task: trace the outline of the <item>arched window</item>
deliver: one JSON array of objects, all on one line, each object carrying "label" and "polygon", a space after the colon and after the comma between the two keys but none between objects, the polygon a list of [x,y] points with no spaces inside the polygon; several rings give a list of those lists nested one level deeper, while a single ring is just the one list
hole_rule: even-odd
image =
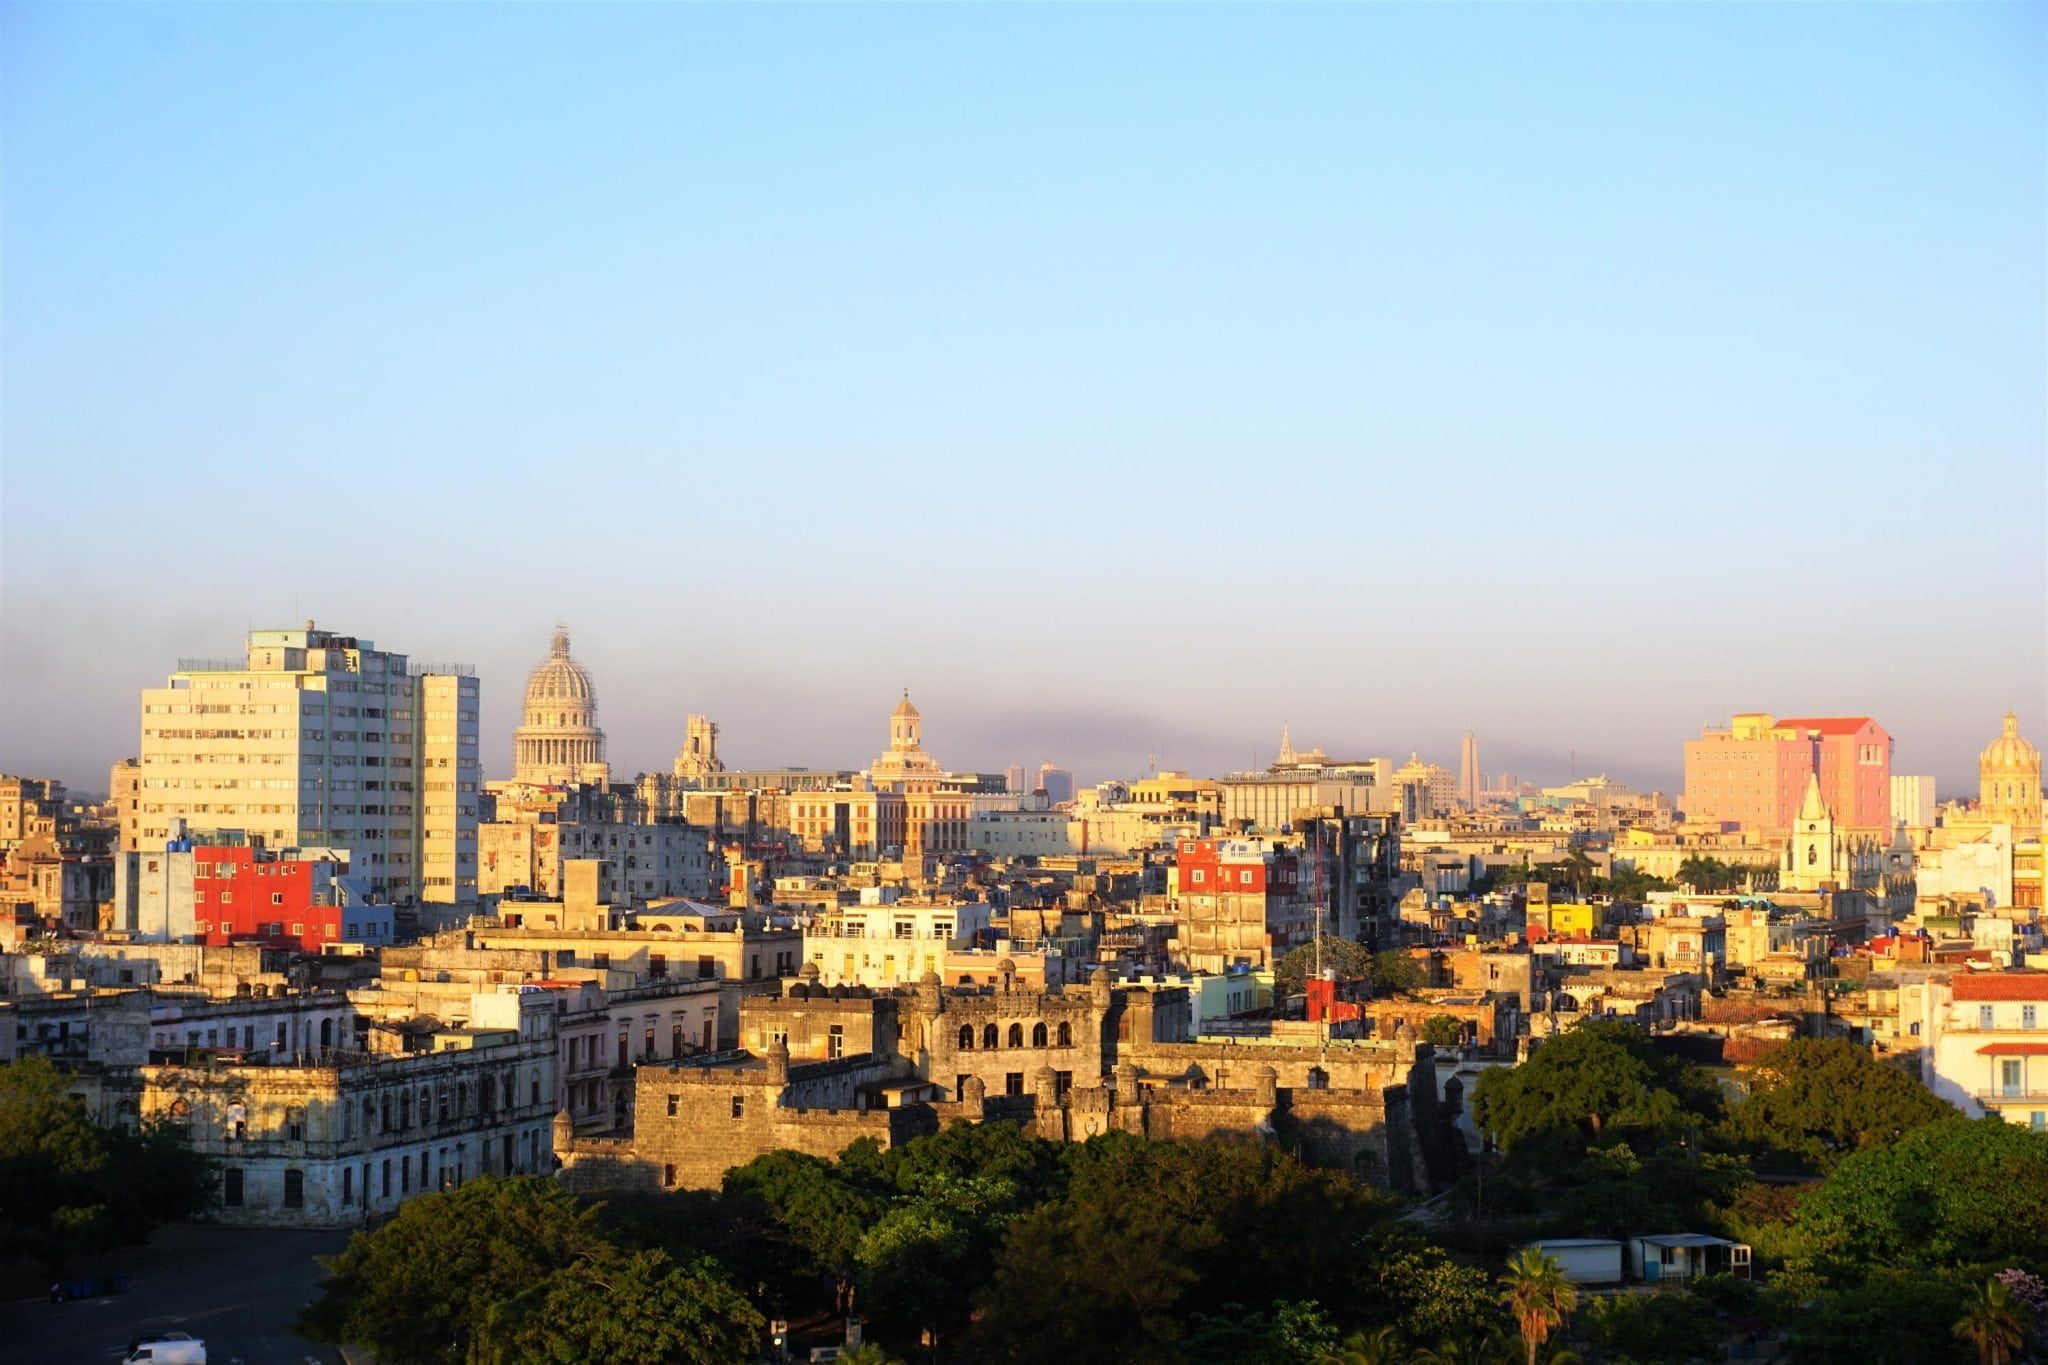
[{"label": "arched window", "polygon": [[387,1132],[392,1131],[392,1100],[388,1093],[382,1097],[380,1131]]},{"label": "arched window", "polygon": [[508,1110],[512,1108],[514,1103],[514,1075],[509,1070],[502,1075],[502,1107]]},{"label": "arched window", "polygon": [[419,1110],[420,1122],[423,1127],[431,1125],[433,1121],[433,1105],[431,1087],[421,1086],[419,1093]]},{"label": "arched window", "polygon": [[983,1047],[992,1051],[999,1046],[999,1034],[997,1026],[991,1023],[985,1026],[983,1033]]},{"label": "arched window", "polygon": [[320,1045],[323,1049],[333,1047],[333,1020],[329,1018],[323,1018],[320,1023],[319,1033]]},{"label": "arched window", "polygon": [[1024,1044],[1024,1033],[1021,1023],[1013,1023],[1008,1029],[1008,1046],[1012,1048],[1021,1048]]},{"label": "arched window", "polygon": [[369,1097],[365,1097],[362,1104],[362,1119],[363,1133],[367,1136],[377,1130],[377,1107],[375,1101]]},{"label": "arched window", "polygon": [[399,1127],[401,1131],[409,1129],[411,1125],[412,1101],[411,1090],[405,1090],[400,1097],[400,1110]]},{"label": "arched window", "polygon": [[541,1083],[539,1070],[535,1069],[531,1074],[530,1085],[530,1104],[537,1106],[541,1103]]},{"label": "arched window", "polygon": [[1072,1030],[1069,1022],[1063,1021],[1057,1025],[1056,1037],[1057,1047],[1070,1047],[1072,1043]]},{"label": "arched window", "polygon": [[972,1025],[964,1025],[959,1029],[958,1040],[958,1049],[963,1050],[972,1050],[974,1046],[974,1029]]},{"label": "arched window", "polygon": [[1036,1048],[1045,1048],[1048,1044],[1048,1033],[1047,1026],[1042,1021],[1035,1024],[1032,1031],[1031,1045]]}]

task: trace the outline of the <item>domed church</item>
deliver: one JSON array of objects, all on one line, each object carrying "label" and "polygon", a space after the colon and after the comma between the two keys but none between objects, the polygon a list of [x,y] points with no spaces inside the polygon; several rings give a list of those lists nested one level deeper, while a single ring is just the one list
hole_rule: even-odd
[{"label": "domed church", "polygon": [[597,700],[590,674],[571,655],[568,627],[557,625],[547,658],[532,671],[527,684],[522,724],[516,729],[513,781],[547,785],[602,784],[609,780],[604,734],[597,724]]},{"label": "domed church", "polygon": [[2019,734],[2016,715],[2009,711],[2004,718],[2002,734],[1983,750],[1980,756],[1980,814],[1988,820],[2012,824],[2015,838],[2023,838],[2040,833],[2043,815],[2042,761],[2039,749]]}]

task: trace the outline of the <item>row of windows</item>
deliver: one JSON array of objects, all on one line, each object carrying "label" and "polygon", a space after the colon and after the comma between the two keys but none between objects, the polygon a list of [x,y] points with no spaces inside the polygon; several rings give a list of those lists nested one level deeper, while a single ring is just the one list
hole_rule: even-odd
[{"label": "row of windows", "polygon": [[[1063,1020],[1051,1032],[1043,1021],[1033,1024],[1030,1034],[1030,1047],[1041,1048],[1049,1046],[1068,1047],[1072,1045],[1071,1025]],[[996,1024],[988,1024],[980,1030],[981,1047],[985,1050],[996,1050],[1003,1035]],[[973,1050],[976,1044],[976,1029],[971,1025],[962,1025],[957,1036],[957,1045],[960,1050]],[[1012,1049],[1024,1047],[1026,1035],[1022,1023],[1012,1023],[1007,1030],[1007,1046]]]}]

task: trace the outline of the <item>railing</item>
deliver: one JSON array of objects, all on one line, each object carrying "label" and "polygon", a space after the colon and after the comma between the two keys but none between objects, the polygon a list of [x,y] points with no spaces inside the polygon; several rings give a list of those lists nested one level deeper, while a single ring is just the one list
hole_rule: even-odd
[{"label": "railing", "polygon": [[178,658],[176,672],[183,673],[208,673],[245,671],[248,667],[246,659],[234,659],[187,657]]},{"label": "railing", "polygon": [[415,662],[408,667],[409,676],[418,677],[425,675],[449,675],[467,678],[475,678],[475,667],[471,664],[435,662],[429,663]]},{"label": "railing", "polygon": [[2038,1088],[2002,1087],[1996,1089],[1977,1092],[1976,1097],[1981,1103],[1990,1104],[2017,1103],[2048,1103],[2048,1089]]}]

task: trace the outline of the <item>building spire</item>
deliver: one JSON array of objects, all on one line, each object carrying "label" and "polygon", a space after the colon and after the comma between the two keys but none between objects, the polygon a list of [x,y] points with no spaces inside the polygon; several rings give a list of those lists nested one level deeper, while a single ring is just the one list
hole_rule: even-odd
[{"label": "building spire", "polygon": [[569,657],[570,650],[569,633],[565,623],[557,623],[551,640],[550,653],[551,657],[560,659]]},{"label": "building spire", "polygon": [[1824,801],[1817,773],[1810,773],[1806,791],[1798,817],[1802,821],[1816,821],[1829,819],[1829,812]]}]

